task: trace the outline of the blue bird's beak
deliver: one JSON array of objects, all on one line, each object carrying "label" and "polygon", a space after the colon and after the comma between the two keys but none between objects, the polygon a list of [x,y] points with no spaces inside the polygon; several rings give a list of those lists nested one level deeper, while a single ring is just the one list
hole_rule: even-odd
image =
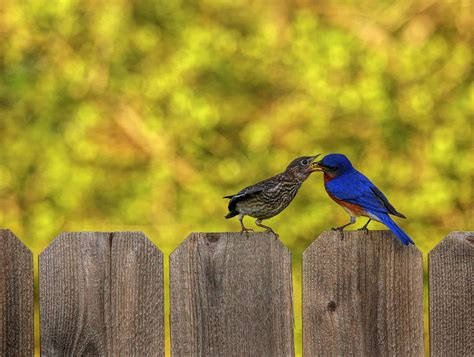
[{"label": "blue bird's beak", "polygon": [[314,156],[311,159],[312,162],[310,166],[310,172],[321,171],[321,170],[318,165],[318,162],[314,162],[314,160],[320,156],[322,154],[318,154]]},{"label": "blue bird's beak", "polygon": [[312,173],[313,172],[318,172],[325,171],[325,167],[322,165],[320,161],[316,162],[313,162],[311,166]]}]

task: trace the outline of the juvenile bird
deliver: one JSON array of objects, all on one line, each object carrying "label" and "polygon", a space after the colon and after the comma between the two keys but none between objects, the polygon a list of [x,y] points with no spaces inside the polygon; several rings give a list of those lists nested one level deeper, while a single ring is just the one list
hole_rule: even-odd
[{"label": "juvenile bird", "polygon": [[325,188],[329,196],[337,203],[343,207],[350,216],[350,222],[339,227],[332,229],[341,231],[347,226],[355,223],[358,216],[365,216],[369,218],[368,222],[360,229],[365,231],[371,220],[376,220],[386,225],[400,240],[405,245],[414,244],[410,237],[391,219],[390,214],[403,218],[406,218],[403,214],[399,213],[390,203],[384,194],[365,176],[354,168],[348,158],[341,154],[329,154],[320,161],[313,163],[313,166],[324,172],[324,182]]},{"label": "juvenile bird", "polygon": [[262,220],[270,218],[278,214],[288,206],[294,198],[301,185],[309,176],[313,172],[317,170],[312,164],[319,154],[314,156],[305,156],[297,158],[290,163],[284,172],[245,188],[236,194],[223,197],[231,199],[228,206],[229,213],[224,217],[228,219],[238,215],[243,233],[254,230],[245,227],[243,223],[243,219],[246,215],[256,218],[256,225],[260,227],[265,228],[267,232],[271,232],[276,235],[272,228],[262,224]]}]

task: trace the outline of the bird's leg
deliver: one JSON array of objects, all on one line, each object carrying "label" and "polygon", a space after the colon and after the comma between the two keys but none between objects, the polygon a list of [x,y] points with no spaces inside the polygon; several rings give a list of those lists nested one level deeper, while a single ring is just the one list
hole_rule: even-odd
[{"label": "bird's leg", "polygon": [[332,228],[333,231],[343,231],[345,227],[346,227],[355,223],[356,222],[356,218],[354,216],[350,216],[350,222],[344,225],[337,227]]},{"label": "bird's leg", "polygon": [[266,229],[266,232],[268,232],[272,233],[275,237],[276,240],[278,238],[278,234],[274,232],[272,228],[268,226],[262,224],[261,220],[259,219],[258,218],[255,222],[256,225],[258,226]]},{"label": "bird's leg", "polygon": [[367,222],[364,224],[365,225],[357,230],[361,231],[365,231],[367,233],[368,231],[367,225],[368,227],[368,225],[371,221],[370,217]]},{"label": "bird's leg", "polygon": [[241,225],[241,230],[242,228],[241,232],[253,232],[253,229],[249,228],[246,228],[243,223],[244,214],[240,214],[239,216],[239,220]]}]

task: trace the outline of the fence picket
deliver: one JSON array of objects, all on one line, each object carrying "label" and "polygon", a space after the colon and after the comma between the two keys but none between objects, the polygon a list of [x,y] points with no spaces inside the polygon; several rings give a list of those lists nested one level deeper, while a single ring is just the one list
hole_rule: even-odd
[{"label": "fence picket", "polygon": [[291,252],[270,234],[262,233],[194,233],[171,254],[170,261],[171,330],[171,352],[173,356],[188,356],[192,355],[207,356],[294,356],[293,331]]},{"label": "fence picket", "polygon": [[430,346],[431,356],[474,356],[474,232],[452,232],[429,253],[429,274]]},{"label": "fence picket", "polygon": [[99,355],[103,356],[122,355],[164,356],[163,269],[163,260],[161,252],[141,233],[137,232],[108,233],[104,232],[63,233],[50,244],[39,257],[41,352],[44,356],[84,355]]},{"label": "fence picket", "polygon": [[363,355],[370,356],[423,356],[423,266],[421,252],[414,246],[404,247],[390,231],[357,231],[337,232],[323,232],[303,253],[303,351],[305,356]]},{"label": "fence picket", "polygon": [[34,349],[34,339],[33,318],[34,311],[33,300],[34,296],[33,273],[33,256],[31,252],[10,230],[4,229],[0,229],[0,356],[32,356]]}]

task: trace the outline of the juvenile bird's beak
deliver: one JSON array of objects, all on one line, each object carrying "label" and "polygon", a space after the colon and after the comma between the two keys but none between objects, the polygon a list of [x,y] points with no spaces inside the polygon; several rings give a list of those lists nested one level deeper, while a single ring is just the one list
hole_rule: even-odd
[{"label": "juvenile bird's beak", "polygon": [[318,154],[314,156],[311,159],[312,162],[310,166],[310,172],[321,171],[320,167],[318,166],[318,162],[314,162],[314,160],[320,156],[322,154]]}]

